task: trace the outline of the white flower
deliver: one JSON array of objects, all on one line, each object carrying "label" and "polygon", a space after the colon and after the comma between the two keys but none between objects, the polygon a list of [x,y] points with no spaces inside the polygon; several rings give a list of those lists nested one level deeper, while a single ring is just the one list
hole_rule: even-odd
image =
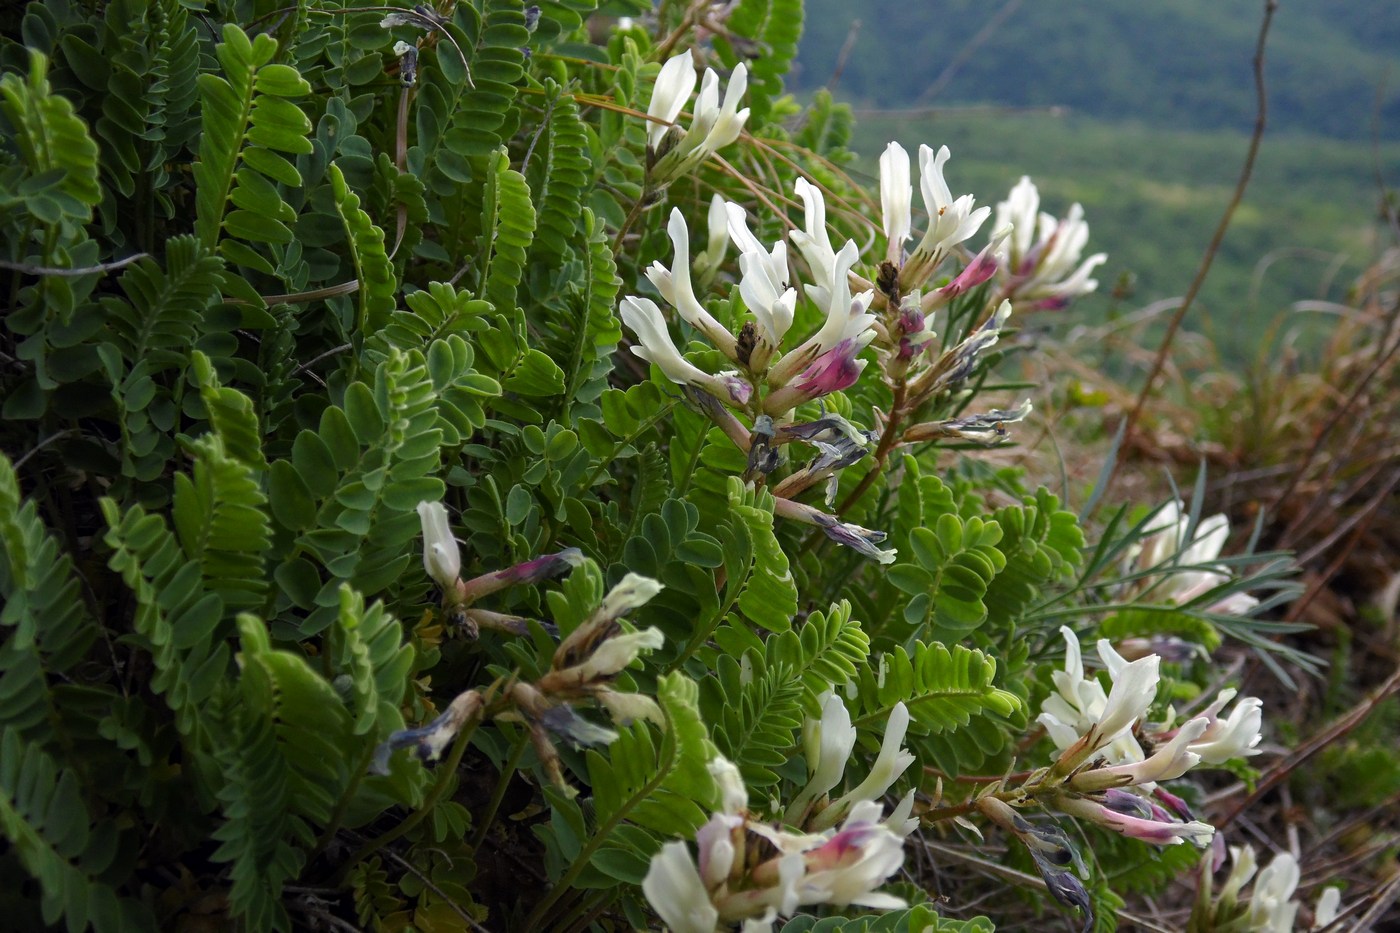
[{"label": "white flower", "polygon": [[[1045,726],[1050,737],[1058,749],[1064,751],[1096,727],[1100,728],[1108,710],[1109,695],[1097,679],[1085,677],[1078,639],[1068,627],[1060,627],[1066,643],[1065,670],[1051,673],[1057,691],[1045,700],[1038,720]],[[1124,730],[1122,735],[1099,734],[1100,748],[1111,765],[1141,761],[1144,757],[1141,747],[1128,731]],[[1105,639],[1098,644],[1100,655],[1113,678],[1117,679],[1130,665],[1115,652]],[[1150,705],[1152,697],[1148,696],[1143,711]],[[1156,655],[1151,655],[1153,666],[1155,671]]]},{"label": "white flower", "polygon": [[810,778],[808,784],[793,800],[788,809],[789,820],[794,821],[801,818],[803,812],[810,803],[827,793],[841,781],[857,737],[847,709],[841,699],[828,690],[820,698],[822,714],[820,719],[806,718],[803,729],[803,742]]},{"label": "white flower", "polygon": [[1231,688],[1221,691],[1212,705],[1199,716],[1208,724],[1201,736],[1190,745],[1190,750],[1199,755],[1203,762],[1209,764],[1221,764],[1234,758],[1251,756],[1260,753],[1256,747],[1262,738],[1262,700],[1252,697],[1245,697],[1238,702],[1228,717],[1222,720],[1218,715],[1225,705],[1235,697],[1237,691]]},{"label": "white flower", "polygon": [[656,119],[648,122],[648,147],[657,150],[671,128],[668,124],[673,124],[689,98],[696,82],[696,76],[690,52],[684,52],[671,58],[662,66],[654,87],[647,115]]},{"label": "white flower", "polygon": [[1179,729],[1174,737],[1146,760],[1080,772],[1070,782],[1075,789],[1092,790],[1136,785],[1149,787],[1156,782],[1178,778],[1197,765],[1202,757],[1193,750],[1190,743],[1200,738],[1207,728],[1207,720],[1199,718],[1191,720]]},{"label": "white flower", "polygon": [[721,793],[721,805],[724,813],[736,814],[747,808],[748,798],[747,789],[738,767],[732,762],[722,756],[717,756],[707,764],[707,768]]},{"label": "white flower", "polygon": [[1039,192],[1029,178],[1023,176],[1006,200],[997,205],[996,227],[1011,224],[1015,229],[1006,245],[1004,266],[1009,276],[1003,294],[1038,303],[1044,307],[1062,307],[1074,298],[1097,289],[1097,281],[1089,278],[1092,271],[1106,260],[1106,254],[1096,254],[1080,263],[1080,258],[1089,236],[1088,225],[1083,219],[1083,208],[1076,202],[1062,221],[1039,211]]},{"label": "white flower", "polygon": [[819,282],[830,281],[835,267],[836,253],[832,246],[826,224],[824,197],[819,189],[800,176],[795,183],[796,193],[803,199],[805,210],[805,230],[794,230],[791,234],[792,240],[806,260],[815,280]]},{"label": "white flower", "polygon": [[713,933],[719,921],[719,913],[710,900],[707,890],[684,842],[674,841],[665,844],[652,858],[649,869],[642,883],[643,892],[652,907],[673,933]]},{"label": "white flower", "polygon": [[[1229,537],[1229,523],[1225,515],[1218,514],[1202,519],[1191,535],[1190,516],[1183,509],[1183,504],[1178,500],[1166,504],[1151,517],[1151,530],[1138,549],[1133,562],[1138,571],[1148,571],[1155,568],[1178,567],[1152,589],[1153,594],[1177,604],[1185,604],[1229,581],[1230,575],[1226,569],[1215,563]],[[1206,607],[1204,611],[1243,615],[1259,603],[1256,598],[1244,593],[1235,593]]]},{"label": "white flower", "polygon": [[752,389],[734,373],[708,374],[681,357],[667,330],[665,321],[658,306],[649,299],[629,296],[621,302],[621,319],[636,335],[639,343],[631,349],[634,355],[657,365],[668,379],[679,384],[697,386],[723,400],[740,403],[746,402]]},{"label": "white flower", "polygon": [[1012,231],[1006,243],[1008,265],[1013,273],[1019,272],[1021,264],[1029,253],[1034,241],[1039,217],[1039,206],[1040,200],[1037,188],[1028,176],[1022,176],[1019,182],[1012,188],[1006,201],[999,202],[996,207],[995,226],[997,230],[1010,226]]},{"label": "white flower", "polygon": [[577,665],[581,678],[585,681],[594,680],[617,674],[635,659],[642,650],[660,648],[664,643],[664,637],[659,629],[652,627],[641,631],[617,635],[604,641],[589,658]]},{"label": "white flower", "polygon": [[1222,887],[1219,900],[1222,905],[1231,906],[1236,902],[1239,894],[1257,872],[1257,862],[1254,848],[1248,844],[1238,847],[1230,847],[1232,866],[1231,871]]},{"label": "white flower", "polygon": [[1154,699],[1160,678],[1160,658],[1154,654],[1129,663],[1118,672],[1097,726],[1101,737],[1099,741],[1106,744],[1130,729],[1147,711]]},{"label": "white flower", "polygon": [[600,615],[610,619],[616,619],[644,605],[657,595],[664,587],[659,581],[639,574],[627,573],[619,583],[612,588],[604,599],[598,611]]},{"label": "white flower", "polygon": [[1313,930],[1319,930],[1328,926],[1336,919],[1340,906],[1341,889],[1337,887],[1326,887],[1319,897],[1314,910]]},{"label": "white flower", "polygon": [[447,510],[441,502],[420,502],[417,507],[421,522],[424,541],[424,566],[429,576],[445,591],[454,591],[460,576],[461,560],[459,547],[451,531]]},{"label": "white flower", "polygon": [[837,833],[819,847],[806,853],[807,872],[799,887],[800,902],[804,904],[827,903],[839,906],[856,905],[880,909],[896,909],[908,906],[902,899],[875,890],[904,865],[903,838],[878,822],[882,807],[874,801],[863,801],[854,807],[850,816]]},{"label": "white flower", "polygon": [[936,154],[925,144],[919,151],[920,185],[929,223],[921,241],[901,273],[900,284],[906,292],[919,286],[932,274],[951,248],[973,236],[991,213],[990,207],[974,208],[975,198],[970,194],[954,199],[944,178],[943,167],[950,157],[950,150],[944,145]]},{"label": "white flower", "polygon": [[878,800],[915,760],[915,756],[902,747],[910,720],[908,709],[903,702],[897,702],[893,708],[887,721],[880,752],[866,779],[811,820],[812,828],[822,828],[830,826],[847,813],[855,814],[860,804]]},{"label": "white flower", "polygon": [[1300,879],[1300,870],[1297,862],[1291,854],[1285,852],[1277,855],[1269,865],[1259,872],[1254,884],[1248,915],[1249,929],[1261,933],[1291,933],[1294,928],[1294,920],[1299,906],[1297,902],[1291,900]]},{"label": "white flower", "polygon": [[[776,258],[760,250],[740,253],[739,264],[741,274],[740,293],[746,306],[754,316],[761,336],[771,351],[779,347],[795,317],[796,291],[772,275]],[[785,254],[781,259],[785,264]]]},{"label": "white flower", "polygon": [[889,245],[888,259],[897,264],[901,257],[903,242],[911,236],[911,210],[912,188],[908,153],[897,142],[890,142],[879,160],[882,215],[882,227]]},{"label": "white flower", "polygon": [[713,277],[725,260],[729,241],[728,228],[728,214],[726,203],[719,194],[714,194],[707,215],[708,234],[707,245],[705,249],[696,254],[693,266],[696,279],[703,285]]},{"label": "white flower", "polygon": [[673,208],[666,228],[674,248],[673,266],[669,270],[659,261],[653,262],[645,274],[667,302],[677,309],[682,318],[705,335],[708,340],[732,359],[735,354],[735,338],[728,330],[706,311],[694,294],[691,279],[688,227],[679,208]]},{"label": "white flower", "polygon": [[785,385],[824,354],[847,341],[865,346],[874,333],[875,316],[866,312],[873,298],[873,291],[868,290],[852,297],[847,274],[859,258],[858,248],[853,241],[848,241],[834,258],[829,278],[823,283],[807,285],[806,291],[816,304],[826,310],[826,319],[817,333],[789,352],[769,371],[769,383],[776,388]]},{"label": "white flower", "polygon": [[[706,69],[695,104],[691,124],[683,134],[653,122],[649,128],[649,158],[655,160],[650,166],[648,179],[653,187],[662,187],[694,170],[714,152],[738,139],[749,114],[749,109],[738,110],[738,105],[747,87],[747,67],[741,62],[733,71],[721,106],[718,89],[719,77],[712,69]],[[673,123],[694,85],[694,73],[688,52],[675,57],[664,66],[653,94],[654,111],[650,108],[648,114]],[[690,77],[681,77],[679,65],[674,72],[667,73],[677,59],[681,60]]]}]

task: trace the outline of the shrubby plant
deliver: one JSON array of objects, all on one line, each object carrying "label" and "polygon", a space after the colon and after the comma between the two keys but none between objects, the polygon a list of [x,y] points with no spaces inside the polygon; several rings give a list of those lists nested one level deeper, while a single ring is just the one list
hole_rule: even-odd
[{"label": "shrubby plant", "polygon": [[[997,381],[1005,356],[1036,350],[1013,331],[1021,310],[1061,306],[1094,286],[1082,211],[1051,219],[1026,180],[995,211],[956,189],[948,149],[919,148],[917,212],[909,153],[890,143],[873,193],[851,179],[850,113],[822,95],[803,110],[781,91],[801,24],[800,0],[744,0],[721,11],[700,5],[490,0],[400,7],[117,0],[96,11],[78,3],[30,3],[0,50],[4,315],[0,561],[0,825],[7,908],[22,926],[151,930],[207,921],[236,928],[489,929],[743,928],[824,929],[989,930],[991,921],[939,916],[959,895],[927,886],[909,853],[961,834],[1020,846],[1054,896],[1103,928],[1121,905],[1098,862],[1111,856],[1160,886],[1171,876],[1144,844],[1208,846],[1215,829],[1194,814],[1189,775],[1257,754],[1268,710],[1226,687],[1206,706],[1196,697],[1225,638],[1267,651],[1280,625],[1256,620],[1292,592],[1280,555],[1221,556],[1229,529],[1183,504],[1125,506],[1090,524],[1048,490],[980,456],[1032,413],[1036,387]],[[1080,638],[1095,640],[1103,669],[1086,669]]]}]

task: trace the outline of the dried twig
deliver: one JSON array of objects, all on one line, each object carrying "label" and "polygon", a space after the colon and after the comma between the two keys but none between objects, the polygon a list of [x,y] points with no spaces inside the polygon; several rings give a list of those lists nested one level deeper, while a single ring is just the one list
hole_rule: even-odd
[{"label": "dried twig", "polygon": [[[1165,364],[1172,344],[1184,318],[1196,298],[1213,263],[1250,180],[1267,121],[1267,93],[1264,73],[1265,51],[1269,30],[1278,4],[1277,0],[1265,0],[1264,11],[1253,60],[1253,68],[1256,90],[1257,108],[1255,124],[1248,149],[1235,190],[1225,209],[1188,290],[1170,321],[1146,380],[1126,421],[1123,436],[1128,439]],[[1120,457],[1111,465],[1104,483],[1105,488],[1112,484],[1122,461]]]}]

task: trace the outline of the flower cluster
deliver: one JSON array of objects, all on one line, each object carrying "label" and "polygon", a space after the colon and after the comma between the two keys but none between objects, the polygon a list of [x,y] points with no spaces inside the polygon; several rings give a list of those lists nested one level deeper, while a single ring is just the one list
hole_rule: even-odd
[{"label": "flower cluster", "polygon": [[1043,704],[1039,720],[1061,753],[1050,773],[1063,781],[1054,806],[1126,835],[1163,845],[1189,841],[1201,846],[1209,842],[1215,830],[1207,824],[1192,820],[1182,801],[1156,786],[1157,782],[1177,779],[1199,764],[1222,764],[1232,759],[1256,754],[1261,735],[1262,702],[1255,697],[1241,699],[1227,717],[1220,715],[1237,694],[1233,689],[1223,690],[1209,707],[1177,727],[1171,720],[1146,725],[1143,720],[1155,698],[1160,674],[1160,658],[1154,654],[1130,662],[1118,654],[1107,640],[1099,640],[1098,652],[1113,681],[1107,692],[1096,678],[1086,678],[1078,640],[1069,628],[1061,628],[1067,646],[1065,668],[1051,675],[1056,689]]},{"label": "flower cluster", "polygon": [[[1240,930],[1246,933],[1292,933],[1297,927],[1296,920],[1300,905],[1293,897],[1301,877],[1299,863],[1289,852],[1281,852],[1260,871],[1253,846],[1230,847],[1232,867],[1218,895],[1212,896],[1211,859],[1203,859],[1198,905],[1193,918],[1205,915],[1209,918],[1209,928]],[[1338,916],[1341,890],[1333,885],[1323,889],[1313,909],[1313,920],[1308,930],[1320,930],[1330,925]],[[1246,903],[1241,903],[1241,896],[1252,879],[1254,884]]]},{"label": "flower cluster", "polygon": [[[786,811],[789,823],[819,830],[827,829],[849,814],[860,804],[879,800],[916,758],[902,746],[910,720],[907,708],[901,701],[891,709],[877,758],[866,778],[842,797],[829,802],[825,796],[841,782],[855,745],[856,732],[844,702],[830,690],[821,696],[822,714],[820,718],[806,718],[803,730],[803,746],[810,777],[807,785],[793,800]],[[900,804],[892,821],[896,826],[912,809],[912,792]],[[906,833],[914,828],[911,824],[902,828]]]},{"label": "flower cluster", "polygon": [[1038,190],[1028,177],[1023,177],[1005,200],[997,205],[995,228],[1010,231],[1000,246],[994,245],[1000,267],[1004,272],[999,288],[1000,295],[1036,308],[1057,309],[1067,306],[1073,299],[1096,289],[1098,282],[1090,277],[1094,269],[1106,261],[1106,254],[1097,253],[1079,262],[1090,233],[1079,203],[1072,205],[1066,217],[1059,219],[1039,211],[1040,199]]},{"label": "flower cluster", "polygon": [[903,817],[897,814],[881,822],[882,806],[874,800],[862,800],[852,805],[840,826],[813,833],[797,832],[752,819],[747,809],[747,792],[734,764],[718,757],[709,766],[721,789],[722,806],[696,834],[694,855],[686,841],[670,841],[654,856],[642,885],[645,896],[673,933],[713,933],[718,926],[743,922],[746,933],[770,930],[778,916],[790,916],[801,906],[822,904],[890,909],[906,906],[902,899],[875,890],[903,866]]},{"label": "flower cluster", "polygon": [[[1180,500],[1172,500],[1151,515],[1147,537],[1130,551],[1127,568],[1128,573],[1149,575],[1158,579],[1149,581],[1140,593],[1178,605],[1185,605],[1230,582],[1231,576],[1227,568],[1216,563],[1229,537],[1229,522],[1224,514],[1216,514],[1200,520],[1193,528],[1191,517]],[[1258,604],[1258,599],[1246,593],[1235,592],[1207,604],[1202,611],[1230,615],[1246,615]]]},{"label": "flower cluster", "polygon": [[[680,386],[750,458],[749,479],[778,467],[781,445],[810,439],[787,429],[823,420],[799,422],[800,407],[855,386],[873,357],[895,394],[895,411],[873,413],[888,441],[878,445],[881,464],[894,446],[940,438],[993,443],[1007,436],[1007,426],[1030,415],[1030,401],[1004,409],[911,425],[900,436],[893,426],[958,389],[1002,335],[1012,310],[1009,300],[988,305],[957,338],[939,350],[931,317],[958,297],[988,282],[999,270],[994,251],[1012,230],[1005,230],[942,285],[927,287],[946,261],[956,256],[992,214],[969,194],[954,197],[944,174],[950,151],[922,146],[918,155],[920,189],[929,221],[911,253],[903,245],[913,237],[911,165],[907,152],[892,142],[881,159],[881,196],[887,249],[873,274],[859,267],[861,254],[855,240],[833,243],[823,191],[806,178],[797,178],[793,191],[803,205],[803,224],[786,239],[769,244],[759,240],[743,207],[716,196],[710,203],[705,247],[692,255],[692,235],[679,209],[672,209],[666,228],[672,247],[671,262],[653,261],[644,274],[665,306],[646,296],[630,295],[621,300],[619,316],[637,340],[631,351]],[[688,54],[666,62],[652,95],[648,175],[658,184],[694,167],[706,154],[734,137],[745,113],[736,110],[745,75],[737,69],[722,108],[718,104],[718,77],[707,71],[690,130],[668,129],[695,85]],[[793,500],[813,484],[825,481],[829,508],[840,470],[866,455],[875,435],[852,426],[845,436],[862,440],[838,455],[817,441],[814,461],[781,480],[777,514],[817,526],[831,538],[885,564],[893,560],[895,552],[878,547],[883,535]],[[697,295],[726,262],[732,244],[737,257],[737,298],[723,322]],[[726,362],[713,366],[714,353],[692,359],[670,331],[677,321],[708,343]],[[795,334],[796,322],[815,312],[816,326],[804,335]],[[801,276],[794,276],[792,259],[800,257]]]},{"label": "flower cluster", "polygon": [[[664,726],[666,718],[657,703],[648,696],[614,689],[615,678],[643,652],[662,647],[663,635],[658,628],[625,631],[621,618],[650,601],[663,587],[658,581],[631,572],[610,590],[596,610],[557,645],[548,671],[535,682],[512,681],[503,687],[499,701],[488,706],[488,694],[472,689],[457,696],[443,713],[422,727],[395,731],[376,751],[374,768],[384,774],[395,749],[412,748],[423,761],[435,761],[468,724],[483,716],[528,722],[532,743],[543,767],[557,786],[570,793],[551,734],[579,745],[609,744],[618,734],[581,716],[573,706],[580,701],[593,700],[619,724],[643,718]],[[578,551],[543,557],[465,582],[460,580],[461,554],[451,533],[446,510],[440,503],[421,503],[419,509],[424,535],[424,564],[430,576],[442,587],[451,611],[475,625],[487,623],[516,634],[526,633],[528,620],[485,612],[470,606],[472,600],[510,585],[535,582],[579,562]]]},{"label": "flower cluster", "polygon": [[719,77],[713,69],[707,68],[702,79],[690,126],[682,131],[675,123],[695,87],[696,75],[691,53],[685,52],[668,59],[659,73],[648,109],[649,117],[647,159],[649,189],[656,191],[696,169],[714,152],[738,139],[749,114],[748,108],[740,110],[738,106],[747,88],[746,66],[742,63],[736,66],[730,78],[722,105],[719,96]]}]

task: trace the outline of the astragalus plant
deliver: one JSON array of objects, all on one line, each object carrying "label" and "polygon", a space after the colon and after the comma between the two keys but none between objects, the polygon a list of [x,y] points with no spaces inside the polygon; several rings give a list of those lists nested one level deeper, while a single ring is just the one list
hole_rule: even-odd
[{"label": "astragalus plant", "polygon": [[[954,847],[1037,867],[1053,895],[1106,926],[1118,905],[1101,860],[1165,885],[1155,848],[1211,842],[1192,778],[1259,752],[1268,712],[1225,686],[1195,697],[1222,669],[1210,652],[1267,646],[1265,614],[1286,594],[1281,558],[1220,556],[1228,530],[1180,505],[1128,504],[1087,533],[1057,495],[983,459],[1033,413],[1038,387],[997,382],[1022,310],[1055,308],[1094,288],[1082,211],[1043,216],[1029,181],[996,210],[960,190],[948,149],[879,144],[878,189],[851,181],[851,115],[823,95],[803,109],[782,91],[803,17],[799,0],[706,4],[484,0],[393,6],[217,0],[30,3],[0,44],[0,284],[8,298],[0,327],[0,639],[0,896],[9,929],[496,930],[806,928],[988,930],[992,921],[954,919],[968,895],[938,888],[926,869]],[[1099,671],[1085,666],[1080,639],[1098,644]]]}]

